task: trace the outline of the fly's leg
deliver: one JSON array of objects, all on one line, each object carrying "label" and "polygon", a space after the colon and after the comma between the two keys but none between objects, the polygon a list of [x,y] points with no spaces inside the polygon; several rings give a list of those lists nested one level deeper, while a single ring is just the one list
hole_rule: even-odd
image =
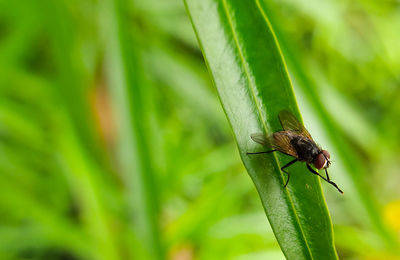
[{"label": "fly's leg", "polygon": [[332,181],[328,179],[327,179],[321,175],[313,169],[312,168],[308,163],[307,166],[307,167],[310,172],[317,175],[327,182],[334,186],[339,192],[343,194],[343,191]]},{"label": "fly's leg", "polygon": [[323,179],[324,180],[328,182],[329,184],[330,182],[331,181],[327,179],[321,175],[316,171],[308,164],[307,163],[307,167],[310,172],[317,175]]},{"label": "fly's leg", "polygon": [[299,160],[295,159],[291,161],[282,167],[281,166],[281,171],[285,172],[288,176],[286,183],[284,185],[285,189],[289,181],[290,177],[290,173],[288,172],[289,171],[283,170]]},{"label": "fly's leg", "polygon": [[325,171],[326,175],[328,181],[330,181],[330,180],[327,169],[325,167]]},{"label": "fly's leg", "polygon": [[266,154],[271,153],[276,151],[278,151],[274,149],[274,150],[267,151],[261,152],[252,152],[254,153],[248,152],[246,153],[247,155],[252,154]]},{"label": "fly's leg", "polygon": [[[286,187],[289,181],[290,177],[290,173],[288,171],[284,170],[284,169],[288,167],[297,161],[299,160],[295,159],[291,161],[282,167],[281,166],[281,171],[285,172],[288,176],[286,183],[285,182],[284,187]],[[246,153],[247,155],[252,154],[266,154],[271,153],[277,151],[276,149],[273,150],[261,152],[256,152],[252,153],[248,152]]]},{"label": "fly's leg", "polygon": [[[247,155],[252,154],[266,154],[274,152],[276,152],[279,150],[274,149],[273,150],[260,152],[246,152]],[[291,155],[281,151],[278,151],[286,155],[291,156],[293,155]]]}]

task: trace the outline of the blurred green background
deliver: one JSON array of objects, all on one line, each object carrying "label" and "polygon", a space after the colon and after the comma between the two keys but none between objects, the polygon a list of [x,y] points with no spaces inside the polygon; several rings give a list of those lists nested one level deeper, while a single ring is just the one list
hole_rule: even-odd
[{"label": "blurred green background", "polygon": [[[284,259],[263,211],[258,195],[242,164],[228,124],[206,68],[192,28],[181,0],[58,0],[0,1],[0,259]],[[316,140],[330,152],[334,161],[330,171],[332,178],[346,193],[341,195],[329,185],[322,183],[334,226],[336,245],[340,259],[399,259],[400,205],[399,173],[400,113],[400,2],[395,0],[373,1],[369,0],[279,1],[265,0],[268,14],[289,67],[297,99],[307,127]]]}]

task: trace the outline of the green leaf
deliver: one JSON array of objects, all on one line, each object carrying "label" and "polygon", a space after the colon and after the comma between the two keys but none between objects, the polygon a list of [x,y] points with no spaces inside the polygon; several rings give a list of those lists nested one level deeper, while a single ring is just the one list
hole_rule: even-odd
[{"label": "green leaf", "polygon": [[129,17],[125,9],[129,1],[121,0],[108,0],[101,3],[100,12],[100,17],[104,17],[113,23],[103,25],[102,32],[103,40],[107,47],[106,56],[106,63],[112,104],[117,124],[118,139],[116,143],[116,152],[122,178],[127,187],[126,199],[130,202],[131,213],[134,217],[131,227],[139,241],[139,248],[132,247],[136,259],[163,259],[164,255],[158,220],[159,208],[158,189],[149,148],[149,140],[151,140],[149,119],[151,115],[150,111],[151,89],[146,83],[144,71],[142,70],[143,62],[141,58],[142,53],[141,49],[142,45],[137,35],[141,32],[129,24]]},{"label": "green leaf", "polygon": [[288,109],[300,118],[292,87],[278,44],[268,20],[258,1],[222,0],[184,0],[189,13],[208,67],[218,91],[219,96],[234,133],[243,162],[257,189],[269,221],[283,252],[288,259],[337,259],[337,255],[334,247],[331,222],[321,189],[320,180],[308,171],[303,163],[297,163],[289,168],[292,177],[286,190],[283,186],[286,178],[279,168],[292,159],[284,155],[276,154],[248,156],[246,152],[262,151],[269,148],[262,147],[251,140],[250,134],[260,132],[268,134],[281,130],[277,114],[283,109]]}]

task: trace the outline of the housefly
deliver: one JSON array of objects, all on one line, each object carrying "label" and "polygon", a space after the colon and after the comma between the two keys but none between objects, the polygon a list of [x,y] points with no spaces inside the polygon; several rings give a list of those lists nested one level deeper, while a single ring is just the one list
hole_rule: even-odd
[{"label": "housefly", "polygon": [[[268,137],[261,133],[252,134],[251,139],[256,142],[265,146],[272,146],[273,149],[269,151],[248,153],[246,154],[260,154],[276,152],[277,151],[295,158],[281,168],[281,171],[285,172],[288,176],[284,187],[286,187],[289,181],[290,173],[284,169],[297,162],[305,162],[308,170],[312,173],[317,175],[327,182],[334,186],[340,193],[344,193],[329,177],[327,169],[331,164],[329,152],[320,148],[314,141],[309,133],[301,123],[296,118],[292,113],[286,110],[279,111],[279,118],[283,131],[279,131],[272,134],[272,136]],[[326,174],[326,179],[310,166],[313,165],[317,170],[324,169]]]}]

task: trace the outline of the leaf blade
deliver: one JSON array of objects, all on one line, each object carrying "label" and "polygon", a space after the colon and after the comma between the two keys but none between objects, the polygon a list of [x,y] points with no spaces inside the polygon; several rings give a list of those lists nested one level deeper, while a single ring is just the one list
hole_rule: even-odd
[{"label": "leaf blade", "polygon": [[[272,155],[260,157],[247,157],[246,152],[261,148],[249,138],[252,133],[262,132],[268,134],[280,130],[278,114],[282,109],[288,109],[298,115],[298,111],[289,77],[276,40],[268,21],[258,2],[250,2],[227,0],[186,0],[185,3],[209,69],[217,89],[220,99],[230,123],[239,148],[242,159],[258,191],[268,218],[283,252],[288,259],[338,259],[333,245],[332,226],[318,179],[297,166],[290,171],[297,176],[291,179],[288,190],[283,188],[284,179],[279,169],[282,161],[288,159],[280,156]],[[314,225],[315,219],[320,222]]]}]

